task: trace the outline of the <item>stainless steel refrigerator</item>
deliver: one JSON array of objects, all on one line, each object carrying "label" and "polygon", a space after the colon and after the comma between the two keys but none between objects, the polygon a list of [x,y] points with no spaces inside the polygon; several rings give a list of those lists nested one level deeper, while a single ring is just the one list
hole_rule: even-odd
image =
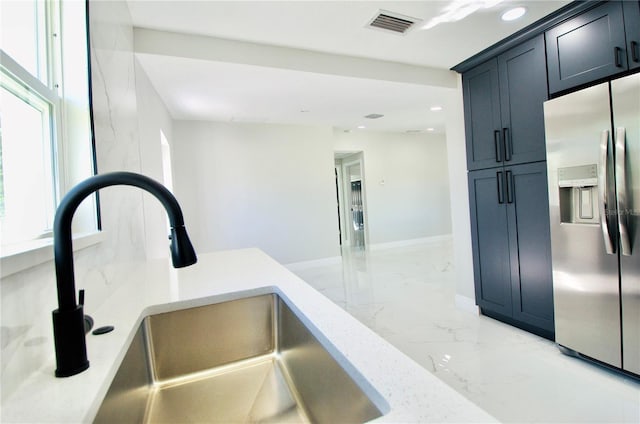
[{"label": "stainless steel refrigerator", "polygon": [[635,74],[546,101],[544,105],[550,211],[556,342],[565,353],[575,353],[640,376],[640,74]]}]

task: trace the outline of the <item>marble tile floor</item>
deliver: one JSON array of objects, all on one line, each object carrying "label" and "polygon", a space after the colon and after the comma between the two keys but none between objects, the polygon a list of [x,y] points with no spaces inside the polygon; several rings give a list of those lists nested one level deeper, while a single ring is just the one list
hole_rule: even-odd
[{"label": "marble tile floor", "polygon": [[561,354],[553,342],[494,320],[455,306],[455,274],[453,270],[452,247],[449,241],[370,251],[343,249],[343,263],[297,270],[296,274],[443,381],[502,422],[577,423],[640,423],[640,383],[581,360]]}]

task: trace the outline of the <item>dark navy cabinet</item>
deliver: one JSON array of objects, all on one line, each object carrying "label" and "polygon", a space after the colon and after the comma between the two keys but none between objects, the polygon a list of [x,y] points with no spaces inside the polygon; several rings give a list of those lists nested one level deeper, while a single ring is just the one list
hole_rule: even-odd
[{"label": "dark navy cabinet", "polygon": [[545,160],[543,103],[547,98],[547,88],[544,39],[539,35],[468,71],[463,74],[463,87],[468,170],[473,170]]},{"label": "dark navy cabinet", "polygon": [[493,59],[463,74],[463,91],[467,156],[467,166],[469,170],[494,167],[502,164],[503,159],[500,155],[501,143],[499,136],[502,127],[500,115],[500,100],[497,59]]},{"label": "dark navy cabinet", "polygon": [[468,172],[473,256],[476,302],[481,308],[486,308],[506,316],[512,316],[511,281],[511,270],[509,248],[509,236],[506,205],[504,198],[504,168],[474,171]]},{"label": "dark navy cabinet", "polygon": [[469,172],[469,182],[474,271],[476,300],[483,313],[549,338],[554,338],[553,302],[546,166],[545,161]]},{"label": "dark navy cabinet", "polygon": [[462,76],[468,170],[476,302],[484,314],[552,339],[554,335],[550,239],[549,230],[543,102],[548,99],[547,74],[544,35],[539,34],[464,72]]},{"label": "dark navy cabinet", "polygon": [[[627,35],[637,40],[638,27],[633,21],[637,13],[638,1],[624,1],[613,1],[606,2],[561,23],[545,32],[549,86],[549,93],[555,93],[619,74],[639,65],[633,55],[636,45],[632,50],[627,42]],[[629,17],[626,22],[624,13],[628,13]],[[631,3],[625,6],[623,14],[623,3]]]},{"label": "dark navy cabinet", "polygon": [[627,44],[627,53],[629,69],[633,69],[640,68],[640,1],[634,1],[623,1],[623,10],[625,25],[625,29]]}]

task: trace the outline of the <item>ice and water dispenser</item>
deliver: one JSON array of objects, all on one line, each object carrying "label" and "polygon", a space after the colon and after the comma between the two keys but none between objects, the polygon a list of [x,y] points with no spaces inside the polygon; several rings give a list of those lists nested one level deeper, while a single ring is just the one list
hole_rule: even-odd
[{"label": "ice and water dispenser", "polygon": [[598,187],[597,164],[591,164],[589,165],[567,167],[558,169],[558,176],[560,212],[560,219],[562,223],[590,224],[599,224],[598,193]]}]

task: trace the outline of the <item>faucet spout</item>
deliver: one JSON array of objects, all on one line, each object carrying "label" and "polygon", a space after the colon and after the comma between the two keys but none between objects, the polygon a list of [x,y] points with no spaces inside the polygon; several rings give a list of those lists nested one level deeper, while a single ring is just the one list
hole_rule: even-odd
[{"label": "faucet spout", "polygon": [[53,325],[57,367],[55,373],[57,377],[72,376],[85,370],[90,366],[87,358],[84,325],[83,305],[76,302],[71,226],[73,216],[77,208],[86,197],[99,189],[116,185],[125,185],[138,187],[154,195],[163,205],[167,212],[171,227],[171,251],[173,266],[177,268],[191,265],[197,262],[197,256],[186,232],[182,211],[175,197],[161,184],[143,175],[127,172],[115,172],[93,176],[78,184],[67,193],[58,207],[54,221],[54,256],[57,284],[58,308],[53,311]]}]

